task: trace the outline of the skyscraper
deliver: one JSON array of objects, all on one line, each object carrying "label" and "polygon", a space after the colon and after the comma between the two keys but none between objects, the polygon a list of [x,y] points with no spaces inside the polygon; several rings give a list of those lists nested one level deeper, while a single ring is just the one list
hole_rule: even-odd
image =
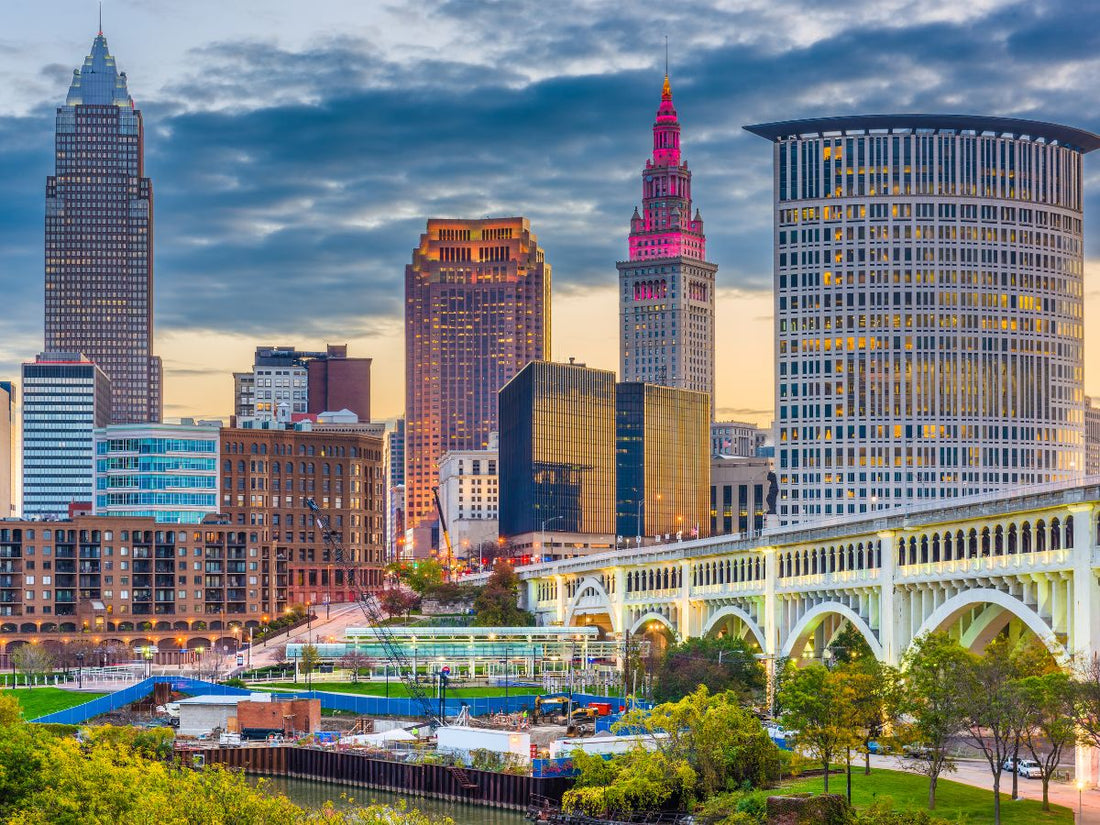
[{"label": "skyscraper", "polygon": [[23,517],[58,517],[67,514],[70,503],[92,503],[94,470],[93,455],[94,444],[93,429],[107,426],[111,419],[111,382],[100,367],[77,353],[41,353],[34,362],[22,364],[23,416]]},{"label": "skyscraper", "polygon": [[684,540],[708,535],[710,525],[710,398],[704,393],[642,383],[620,383],[616,390],[616,520],[618,536],[680,535]]},{"label": "skyscraper", "polygon": [[778,515],[783,522],[841,515],[1079,477],[1084,469],[1082,155],[1100,146],[1100,137],[1082,130],[1037,121],[957,115],[882,115],[811,119],[745,127],[774,143],[775,316]]},{"label": "skyscraper", "polygon": [[[434,513],[433,489],[437,483],[439,457],[449,450],[486,449],[490,433],[498,429],[497,391],[530,361],[544,359],[550,352],[550,296],[551,270],[526,218],[513,217],[477,220],[431,219],[406,270],[406,526],[413,530]],[[421,553],[427,548],[418,546],[412,550]]]},{"label": "skyscraper", "polygon": [[630,222],[629,261],[618,263],[620,298],[620,377],[625,382],[646,382],[707,393],[713,399],[714,381],[714,291],[717,266],[706,261],[706,243],[701,214],[697,209],[692,217],[691,175],[686,162],[681,160],[680,129],[667,74],[653,130],[653,153],[642,172],[643,194],[642,215],[636,208]]},{"label": "skyscraper", "polygon": [[56,110],[55,174],[47,178],[45,233],[45,350],[52,352],[83,353],[101,367],[111,381],[113,394],[112,419],[115,423],[158,422],[162,416],[161,361],[153,353],[153,197],[151,180],[144,176],[142,116],[128,93],[125,73],[119,73],[102,32],[98,33],[81,69],[75,70],[65,105]]},{"label": "skyscraper", "polygon": [[15,385],[8,381],[0,381],[0,519],[15,516],[15,493],[14,450],[16,426],[15,415]]}]

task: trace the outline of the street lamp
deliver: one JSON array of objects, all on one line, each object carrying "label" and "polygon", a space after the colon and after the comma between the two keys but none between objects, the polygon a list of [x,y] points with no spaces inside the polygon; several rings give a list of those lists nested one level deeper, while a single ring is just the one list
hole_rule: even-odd
[{"label": "street lamp", "polygon": [[81,650],[74,655],[78,663],[78,690],[82,688],[82,668],[85,655]]},{"label": "street lamp", "polygon": [[557,520],[565,518],[561,514],[544,520],[542,521],[541,532],[542,534],[540,542],[540,549],[545,555],[546,535],[545,537],[547,525]]},{"label": "street lamp", "polygon": [[1083,791],[1084,783],[1082,779],[1077,779],[1076,785],[1079,795],[1078,822],[1083,822]]}]

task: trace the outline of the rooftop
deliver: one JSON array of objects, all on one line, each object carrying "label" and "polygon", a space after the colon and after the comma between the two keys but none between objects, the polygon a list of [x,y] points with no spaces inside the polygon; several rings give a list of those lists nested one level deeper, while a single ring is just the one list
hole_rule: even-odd
[{"label": "rooftop", "polygon": [[745,130],[769,140],[775,141],[794,136],[813,136],[861,134],[872,132],[903,133],[921,131],[948,133],[972,132],[980,135],[988,133],[1041,140],[1069,147],[1086,154],[1100,147],[1100,135],[1073,127],[1027,119],[957,114],[876,114],[802,119],[743,126]]}]

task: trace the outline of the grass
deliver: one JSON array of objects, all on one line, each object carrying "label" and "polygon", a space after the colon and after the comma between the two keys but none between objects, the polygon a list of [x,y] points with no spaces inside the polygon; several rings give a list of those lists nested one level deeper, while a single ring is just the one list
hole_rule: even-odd
[{"label": "grass", "polygon": [[[319,691],[374,696],[386,696],[386,683],[368,682],[343,682],[315,681],[312,690]],[[446,696],[456,698],[495,697],[504,697],[504,687],[468,687],[448,688]],[[305,681],[300,678],[297,684],[283,682],[250,684],[247,687],[268,690],[301,691],[305,690]],[[393,698],[407,698],[410,694],[403,683],[394,680],[389,683],[389,696]],[[513,687],[508,690],[509,695],[529,695],[542,692],[539,688]],[[430,696],[435,696],[435,687],[427,682],[423,687],[424,692]]]},{"label": "grass", "polygon": [[[862,809],[885,797],[891,797],[895,810],[926,810],[928,781],[925,775],[875,768],[869,777],[863,774],[862,766],[853,765],[852,788],[852,801],[856,807]],[[937,784],[936,807],[934,815],[952,822],[982,823],[992,821],[992,792],[988,790],[941,778]],[[1002,825],[1031,825],[1035,823],[1074,823],[1073,811],[1061,806],[1051,805],[1051,812],[1042,812],[1040,800],[1012,800],[1009,794],[1002,793],[1001,810]],[[823,777],[817,776],[794,780],[783,785],[784,791],[821,793],[823,789]],[[833,773],[830,777],[830,792],[845,794],[845,776]]]},{"label": "grass", "polygon": [[106,695],[102,693],[88,693],[78,692],[52,687],[39,687],[29,689],[21,688],[4,690],[4,694],[13,696],[20,702],[25,720],[32,720],[51,713],[81,704]]}]

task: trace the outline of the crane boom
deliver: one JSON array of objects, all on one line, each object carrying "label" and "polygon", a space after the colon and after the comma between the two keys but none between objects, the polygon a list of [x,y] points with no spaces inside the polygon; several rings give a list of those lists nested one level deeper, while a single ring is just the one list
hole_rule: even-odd
[{"label": "crane boom", "polygon": [[448,580],[453,581],[452,571],[453,559],[453,548],[439,493],[439,487],[434,487],[433,493],[440,523],[441,532],[445,542],[447,550],[447,559],[445,571]]},{"label": "crane boom", "polygon": [[411,663],[395,637],[384,623],[384,617],[374,596],[360,588],[355,563],[344,550],[340,536],[331,529],[330,519],[320,509],[313,498],[307,498],[306,503],[313,515],[316,525],[321,532],[325,543],[333,553],[334,561],[343,566],[345,578],[355,594],[356,600],[376,638],[383,648],[390,664],[397,669],[397,673],[412,698],[419,704],[424,715],[435,728],[443,723],[436,713],[429,698],[417,680]]}]

